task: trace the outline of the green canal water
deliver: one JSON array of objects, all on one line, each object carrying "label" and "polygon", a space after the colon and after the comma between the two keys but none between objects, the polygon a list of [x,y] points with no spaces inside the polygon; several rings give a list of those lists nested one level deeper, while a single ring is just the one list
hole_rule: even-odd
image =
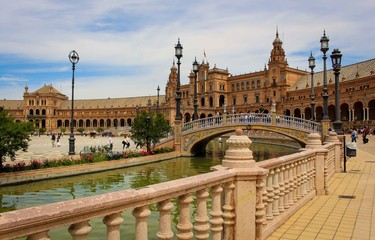
[{"label": "green canal water", "polygon": [[[220,143],[211,146],[212,153],[204,157],[185,157],[168,160],[156,163],[102,172],[71,177],[47,180],[13,186],[0,187],[0,212],[6,212],[51,203],[74,199],[134,188],[138,188],[149,185],[159,183],[209,172],[211,166],[217,165],[221,164],[221,159],[224,152]],[[268,159],[293,153],[298,149],[278,146],[274,145],[253,143],[250,148],[253,152],[254,158],[257,161]],[[105,239],[105,225],[101,224],[101,219],[97,219],[89,222],[94,228],[90,234],[90,239]],[[121,234],[125,233],[128,240],[128,234],[133,234],[134,230],[134,219],[128,211],[123,214],[125,220],[121,229]],[[52,239],[70,239],[69,235],[65,227],[64,229],[57,229],[50,232]],[[157,212],[153,211],[149,219],[157,222]],[[150,224],[149,227],[152,232],[157,231],[157,224]],[[178,215],[177,210],[173,212],[173,220],[177,223]]]}]

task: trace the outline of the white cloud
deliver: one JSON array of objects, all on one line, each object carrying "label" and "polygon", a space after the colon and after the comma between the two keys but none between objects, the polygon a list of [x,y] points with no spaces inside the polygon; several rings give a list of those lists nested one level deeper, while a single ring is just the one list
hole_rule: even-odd
[{"label": "white cloud", "polygon": [[[0,79],[9,76],[7,64],[10,57],[18,59],[10,66],[19,68],[20,77],[12,71],[12,77],[26,80],[37,89],[44,84],[47,79],[39,77],[41,73],[55,71],[61,74],[49,80],[60,85],[70,82],[71,70],[67,54],[74,49],[80,54],[80,61],[77,65],[77,76],[82,78],[78,81],[76,91],[83,99],[93,96],[116,97],[155,94],[157,85],[164,89],[174,55],[174,47],[179,37],[184,47],[181,69],[182,83],[186,83],[195,56],[201,61],[204,49],[212,68],[215,63],[220,68],[228,68],[231,73],[238,74],[262,70],[268,60],[277,25],[291,67],[307,69],[307,59],[311,50],[317,61],[316,71],[321,70],[320,38],[324,29],[330,38],[331,50],[339,47],[343,54],[343,63],[348,64],[373,58],[375,33],[373,29],[375,3],[369,0],[351,1],[328,1],[318,0],[313,2],[288,0],[284,1],[180,1],[134,0],[130,1],[56,1],[40,0],[32,1],[21,0],[3,2],[0,17],[0,61],[5,67],[0,67]],[[0,85],[0,98],[10,96],[2,79]],[[43,67],[28,66],[28,62],[43,62]],[[19,86],[20,91],[15,99],[22,99],[23,86]],[[69,95],[70,87],[68,83],[63,93]],[[90,84],[81,89],[79,81]],[[66,71],[66,78],[61,76]]]}]

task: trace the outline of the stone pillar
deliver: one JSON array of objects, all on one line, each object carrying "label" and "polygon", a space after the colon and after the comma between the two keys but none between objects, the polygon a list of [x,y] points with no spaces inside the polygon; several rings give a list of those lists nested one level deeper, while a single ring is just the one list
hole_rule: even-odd
[{"label": "stone pillar", "polygon": [[306,146],[307,149],[316,149],[315,166],[315,184],[316,194],[319,195],[324,195],[326,194],[325,183],[325,174],[324,176],[325,168],[325,160],[328,153],[328,150],[323,148],[322,147],[320,139],[321,139],[320,135],[316,133],[312,133],[308,135],[308,140]]},{"label": "stone pillar", "polygon": [[236,129],[236,135],[232,135],[227,141],[229,148],[226,152],[222,165],[224,169],[228,169],[236,172],[236,179],[234,191],[235,214],[234,233],[233,239],[248,239],[246,240],[262,239],[262,236],[258,235],[262,233],[263,221],[264,210],[259,207],[264,207],[262,195],[262,192],[257,194],[257,190],[261,191],[264,189],[259,187],[264,185],[259,181],[265,181],[265,176],[268,172],[268,170],[255,166],[255,162],[253,158],[252,152],[249,148],[251,141],[248,137],[244,135],[242,129]]},{"label": "stone pillar", "polygon": [[[341,147],[343,144],[345,135],[342,135],[338,136],[336,132],[329,132],[329,134],[327,138],[327,143],[335,143],[335,172],[342,172],[342,166],[341,161],[344,155],[341,153],[343,153]],[[345,150],[345,145],[343,148],[344,152]]]},{"label": "stone pillar", "polygon": [[322,142],[324,142],[326,137],[328,133],[328,131],[330,127],[331,121],[330,119],[323,119],[321,120],[322,126],[321,141]]},{"label": "stone pillar", "polygon": [[179,153],[181,153],[182,146],[181,143],[182,125],[182,121],[180,120],[175,120],[174,125],[174,144],[175,150]]}]

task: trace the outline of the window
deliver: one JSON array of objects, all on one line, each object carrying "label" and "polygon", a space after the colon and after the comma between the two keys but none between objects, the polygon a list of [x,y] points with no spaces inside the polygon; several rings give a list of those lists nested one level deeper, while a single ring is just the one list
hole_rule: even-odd
[{"label": "window", "polygon": [[235,86],[236,85],[232,84],[232,91],[235,91]]},{"label": "window", "polygon": [[239,91],[240,90],[240,86],[238,82],[236,85],[236,90]]},{"label": "window", "polygon": [[258,103],[259,103],[259,95],[256,95],[255,98],[255,102]]},{"label": "window", "polygon": [[245,90],[245,85],[243,81],[241,84],[241,90]]},{"label": "window", "polygon": [[250,88],[250,83],[248,82],[246,82],[246,90],[249,90]]},{"label": "window", "polygon": [[234,96],[232,100],[234,106],[235,104],[236,106],[236,98]]},{"label": "window", "polygon": [[260,80],[258,80],[257,83],[257,88],[260,88],[261,87]]},{"label": "window", "polygon": [[247,104],[247,95],[244,95],[244,104]]},{"label": "window", "polygon": [[252,81],[252,89],[256,88],[255,87],[255,83],[256,82]]}]

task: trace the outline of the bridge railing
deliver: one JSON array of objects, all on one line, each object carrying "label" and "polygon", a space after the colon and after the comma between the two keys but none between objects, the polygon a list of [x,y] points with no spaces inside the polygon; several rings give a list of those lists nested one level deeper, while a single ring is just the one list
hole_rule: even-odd
[{"label": "bridge railing", "polygon": [[[240,114],[230,114],[226,115],[226,120],[227,121],[223,122],[223,116],[216,116],[208,118],[200,119],[194,121],[188,122],[183,124],[182,128],[182,132],[187,132],[197,130],[204,128],[217,127],[217,126],[228,125],[256,124],[259,125],[274,125],[293,128],[306,131],[311,132],[321,133],[322,127],[320,123],[300,118],[290,116],[274,114],[276,115],[261,113],[242,113]],[[274,120],[271,118],[275,118]]]},{"label": "bridge railing", "polygon": [[322,129],[322,125],[321,124],[317,122],[304,119],[290,116],[282,115],[276,115],[276,125],[282,126],[295,128],[297,129],[306,130],[312,132],[321,133]]},{"label": "bridge railing", "polygon": [[[252,171],[220,170],[200,175],[153,185],[138,189],[132,189],[73,200],[4,213],[0,214],[0,239],[11,239],[26,236],[30,239],[36,240],[49,239],[50,230],[63,226],[69,226],[68,232],[73,239],[87,239],[93,227],[88,223],[92,220],[101,219],[106,228],[107,239],[116,240],[122,238],[142,240],[148,239],[150,234],[149,225],[152,220],[158,226],[149,238],[171,239],[175,236],[179,239],[256,239],[262,239],[268,236],[289,217],[318,193],[328,188],[327,183],[335,170],[335,166],[333,162],[337,145],[333,143],[328,143],[317,148],[305,150],[294,154],[256,163],[257,169],[253,171],[253,175],[247,175]],[[238,205],[246,203],[246,199],[255,203],[246,206],[253,206],[253,212],[255,219],[255,226],[248,229],[241,229],[243,222],[236,223],[237,214],[248,210]],[[122,222],[130,223],[134,220],[135,236],[123,230]],[[254,190],[250,187],[245,187],[243,192],[236,189],[245,185],[240,181],[256,181],[252,184],[244,184],[248,186],[256,186]],[[134,219],[129,219],[125,216],[125,212],[131,212]],[[238,237],[234,236],[240,232],[249,234]],[[268,174],[263,170],[260,176],[260,169],[268,169]],[[247,216],[250,223],[251,217]]]}]

